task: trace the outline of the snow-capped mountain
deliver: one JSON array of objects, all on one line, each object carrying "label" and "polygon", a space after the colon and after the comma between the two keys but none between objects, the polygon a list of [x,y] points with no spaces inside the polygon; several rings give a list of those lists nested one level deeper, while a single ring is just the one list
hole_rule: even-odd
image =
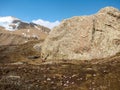
[{"label": "snow-capped mountain", "polygon": [[0,36],[1,40],[0,41],[0,45],[16,44],[28,42],[29,40],[38,39],[38,40],[45,39],[48,34],[49,34],[50,30],[49,28],[33,23],[30,23],[24,22],[21,20],[17,18],[10,16],[6,16],[8,17],[0,17]]},{"label": "snow-capped mountain", "polygon": [[[23,21],[21,21],[20,19],[11,16],[6,16],[6,17],[0,17],[0,26],[4,27],[6,30],[13,31],[17,30],[18,28],[22,24],[23,25],[23,23],[26,24],[26,25],[29,24],[28,22],[23,22]],[[51,22],[50,21],[42,20],[43,19],[33,20],[31,21],[32,22],[32,24],[40,25],[52,29],[53,27],[58,26],[61,23],[59,21]],[[31,23],[30,24],[31,24]]]}]

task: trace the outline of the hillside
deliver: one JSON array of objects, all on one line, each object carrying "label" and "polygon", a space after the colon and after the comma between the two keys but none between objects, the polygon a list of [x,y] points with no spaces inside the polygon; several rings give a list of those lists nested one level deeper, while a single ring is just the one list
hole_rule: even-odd
[{"label": "hillside", "polygon": [[4,63],[3,64],[7,63],[22,62],[27,62],[28,61],[29,62],[30,60],[33,61],[30,59],[29,58],[30,56],[34,56],[32,57],[36,56],[40,57],[41,54],[34,49],[33,47],[36,43],[41,42],[42,44],[43,40],[33,40],[28,42],[27,42],[23,44],[11,45],[1,45],[0,48],[0,63]]}]

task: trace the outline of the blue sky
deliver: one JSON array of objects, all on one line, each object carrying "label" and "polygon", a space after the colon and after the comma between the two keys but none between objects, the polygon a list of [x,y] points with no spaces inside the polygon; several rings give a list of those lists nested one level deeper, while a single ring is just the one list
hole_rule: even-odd
[{"label": "blue sky", "polygon": [[66,18],[68,18],[74,16],[88,15],[96,13],[98,10],[104,7],[108,6],[112,6],[117,8],[120,9],[120,0],[0,0],[0,16],[13,16],[21,19],[25,21],[30,21],[34,20],[41,19],[53,22],[57,20],[61,21],[62,20]]}]

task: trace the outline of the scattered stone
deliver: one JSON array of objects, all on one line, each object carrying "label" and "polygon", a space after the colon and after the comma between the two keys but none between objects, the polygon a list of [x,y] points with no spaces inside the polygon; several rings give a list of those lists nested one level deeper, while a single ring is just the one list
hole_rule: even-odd
[{"label": "scattered stone", "polygon": [[52,78],[47,78],[47,81],[50,81],[51,79]]},{"label": "scattered stone", "polygon": [[20,79],[20,76],[19,76],[10,75],[6,77],[12,78],[16,78]]},{"label": "scattered stone", "polygon": [[34,56],[28,56],[28,59],[37,59],[41,57],[36,55]]},{"label": "scattered stone", "polygon": [[23,62],[16,62],[14,63],[10,63],[14,65],[20,65],[25,63]]}]

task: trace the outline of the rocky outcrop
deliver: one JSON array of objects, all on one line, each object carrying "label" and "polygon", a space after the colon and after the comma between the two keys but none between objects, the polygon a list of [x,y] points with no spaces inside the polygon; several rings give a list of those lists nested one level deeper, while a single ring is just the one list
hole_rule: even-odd
[{"label": "rocky outcrop", "polygon": [[114,55],[118,52],[120,52],[120,12],[118,9],[111,7],[108,7],[101,9],[97,14],[88,16],[78,16],[67,19],[62,21],[60,25],[52,30],[49,35],[45,41],[42,45],[37,45],[42,49],[38,49],[44,54],[44,58],[46,58],[47,55],[47,59],[70,59],[83,60],[87,60],[103,58],[108,57]]}]

